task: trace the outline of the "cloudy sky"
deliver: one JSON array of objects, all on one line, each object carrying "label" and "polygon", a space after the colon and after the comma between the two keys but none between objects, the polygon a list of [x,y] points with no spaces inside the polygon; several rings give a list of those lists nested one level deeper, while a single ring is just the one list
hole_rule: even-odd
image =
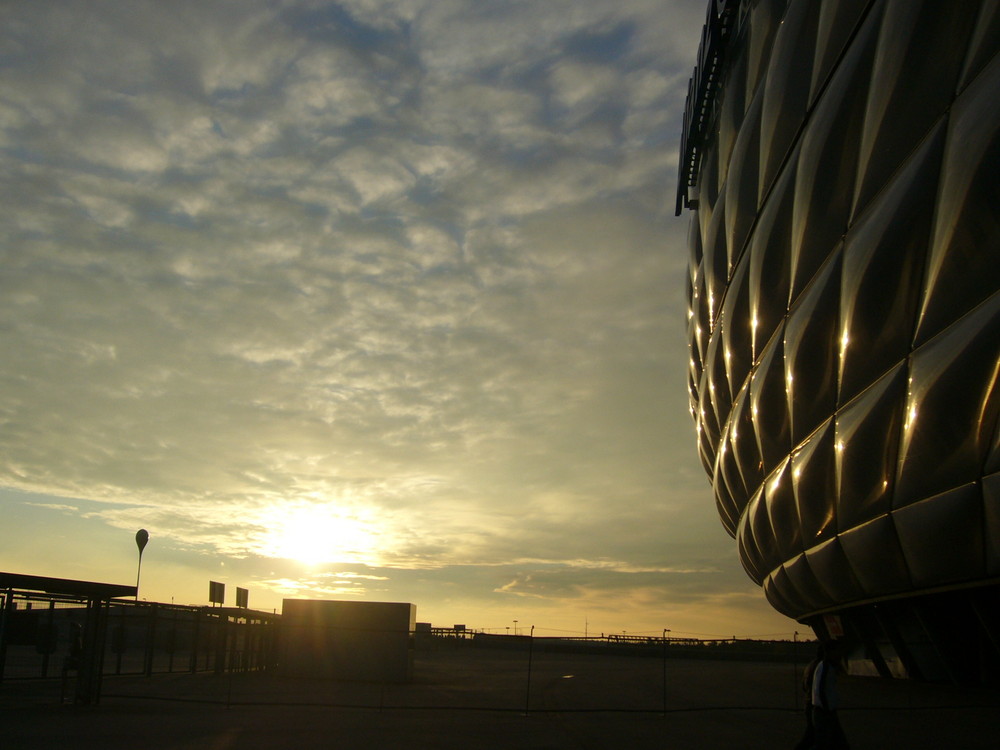
[{"label": "cloudy sky", "polygon": [[140,595],[151,600],[206,603],[209,579],[249,588],[251,606],[279,609],[284,596],[415,601],[419,620],[502,630],[516,619],[543,634],[622,631],[789,636],[799,626],[773,612],[743,572],[698,463],[686,404],[685,285],[687,219],[672,217],[680,116],[704,16],[704,0],[397,0],[181,2],[14,0],[0,12],[0,570],[124,583],[136,580],[135,530],[149,529]]}]

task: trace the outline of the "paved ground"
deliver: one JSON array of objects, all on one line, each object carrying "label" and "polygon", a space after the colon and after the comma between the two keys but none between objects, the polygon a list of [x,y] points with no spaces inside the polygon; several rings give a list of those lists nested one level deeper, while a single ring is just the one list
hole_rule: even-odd
[{"label": "paved ground", "polygon": [[[750,750],[794,747],[803,725],[793,665],[674,659],[666,660],[666,713],[664,709],[664,662],[657,659],[609,655],[533,654],[530,685],[526,653],[467,648],[418,653],[413,684],[390,686],[283,679],[261,674],[222,675],[189,674],[106,678],[100,706],[84,708],[58,704],[59,681],[8,681],[0,685],[0,746],[5,750],[92,749],[142,748],[146,750],[247,750],[283,748],[390,748],[544,750],[617,748],[673,750],[728,748]],[[904,747],[908,750],[1000,748],[1000,692],[857,678],[841,679],[842,721],[855,750]]]}]

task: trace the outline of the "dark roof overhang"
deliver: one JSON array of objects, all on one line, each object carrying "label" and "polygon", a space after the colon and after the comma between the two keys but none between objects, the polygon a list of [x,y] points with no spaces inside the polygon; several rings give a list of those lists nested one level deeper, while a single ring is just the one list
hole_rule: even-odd
[{"label": "dark roof overhang", "polygon": [[28,592],[38,592],[56,595],[75,597],[91,600],[107,600],[120,597],[135,597],[137,592],[136,586],[104,583],[0,572],[0,588]]}]

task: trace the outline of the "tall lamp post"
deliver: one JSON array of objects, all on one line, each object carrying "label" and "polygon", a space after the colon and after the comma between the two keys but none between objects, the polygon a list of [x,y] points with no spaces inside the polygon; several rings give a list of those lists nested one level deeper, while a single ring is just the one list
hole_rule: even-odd
[{"label": "tall lamp post", "polygon": [[149,534],[145,529],[141,529],[135,534],[135,539],[138,549],[139,558],[138,563],[135,600],[137,601],[138,597],[139,582],[141,573],[142,554],[149,540]]}]

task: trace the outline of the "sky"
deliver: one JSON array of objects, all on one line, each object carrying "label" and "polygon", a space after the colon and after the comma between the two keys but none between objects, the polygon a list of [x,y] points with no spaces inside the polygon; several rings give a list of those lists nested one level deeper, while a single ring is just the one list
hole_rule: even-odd
[{"label": "sky", "polygon": [[717,519],[711,488],[696,456],[686,388],[686,217],[673,217],[680,122],[706,7],[703,0],[395,0],[186,2],[13,0],[0,11],[0,571],[131,584],[137,577],[136,530],[150,532],[141,567],[140,599],[206,605],[209,579],[248,590],[251,607],[279,611],[283,597],[414,602],[419,621],[497,631],[534,625],[539,635],[621,632],[790,637],[803,627],[773,611],[740,566],[736,546]]}]

